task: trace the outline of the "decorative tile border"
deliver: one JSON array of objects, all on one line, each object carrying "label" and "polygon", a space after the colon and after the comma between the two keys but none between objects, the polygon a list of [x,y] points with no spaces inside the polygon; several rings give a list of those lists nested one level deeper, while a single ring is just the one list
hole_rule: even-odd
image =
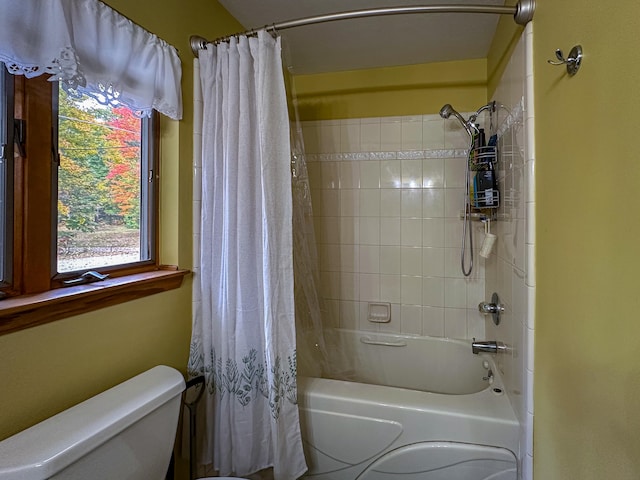
[{"label": "decorative tile border", "polygon": [[426,159],[451,158],[465,158],[467,155],[467,149],[438,149],[434,150],[399,151],[381,152],[367,152],[345,153],[321,154],[305,154],[305,159],[309,162],[350,161],[389,160]]}]

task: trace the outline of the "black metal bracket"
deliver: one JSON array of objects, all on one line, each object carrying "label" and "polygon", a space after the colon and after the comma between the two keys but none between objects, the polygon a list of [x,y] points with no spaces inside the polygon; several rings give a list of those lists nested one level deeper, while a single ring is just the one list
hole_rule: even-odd
[{"label": "black metal bracket", "polygon": [[14,119],[14,142],[17,146],[19,153],[22,158],[26,157],[26,120],[22,119]]}]

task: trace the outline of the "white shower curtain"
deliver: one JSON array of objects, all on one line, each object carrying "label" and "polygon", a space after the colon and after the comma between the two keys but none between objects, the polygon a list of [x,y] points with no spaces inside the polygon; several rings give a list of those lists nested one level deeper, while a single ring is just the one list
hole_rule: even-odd
[{"label": "white shower curtain", "polygon": [[198,55],[202,94],[202,178],[200,232],[200,261],[194,281],[194,314],[189,371],[191,375],[205,374],[207,389],[206,401],[205,463],[212,463],[220,475],[247,475],[273,465],[275,480],[296,479],[307,470],[303,454],[297,405],[295,332],[292,251],[292,208],[289,124],[281,60],[280,39],[274,39],[265,31],[259,31],[257,38],[241,36],[216,46],[210,45]]}]

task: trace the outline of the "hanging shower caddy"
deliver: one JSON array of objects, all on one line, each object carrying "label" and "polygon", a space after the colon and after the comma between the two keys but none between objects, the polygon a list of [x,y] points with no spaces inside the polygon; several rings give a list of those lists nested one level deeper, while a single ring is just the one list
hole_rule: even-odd
[{"label": "hanging shower caddy", "polygon": [[[486,145],[473,148],[469,157],[470,169],[473,173],[472,186],[472,191],[469,192],[472,207],[477,210],[490,209],[490,216],[494,216],[496,210],[500,204],[500,194],[497,185],[497,146],[493,145]],[[487,185],[487,179],[490,175],[493,179],[492,185]],[[492,175],[487,173],[492,171]]]}]

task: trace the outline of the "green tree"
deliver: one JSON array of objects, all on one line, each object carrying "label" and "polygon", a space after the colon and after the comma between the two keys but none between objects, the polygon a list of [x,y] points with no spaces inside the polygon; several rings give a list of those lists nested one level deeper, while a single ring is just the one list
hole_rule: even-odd
[{"label": "green tree", "polygon": [[59,141],[60,167],[58,173],[58,205],[59,223],[71,230],[90,231],[95,230],[98,210],[111,203],[104,179],[109,171],[103,154],[109,146],[106,136],[107,131],[106,126],[101,124],[107,122],[109,111],[93,107],[89,102],[85,103],[69,97],[64,91],[60,89],[59,104]]}]

